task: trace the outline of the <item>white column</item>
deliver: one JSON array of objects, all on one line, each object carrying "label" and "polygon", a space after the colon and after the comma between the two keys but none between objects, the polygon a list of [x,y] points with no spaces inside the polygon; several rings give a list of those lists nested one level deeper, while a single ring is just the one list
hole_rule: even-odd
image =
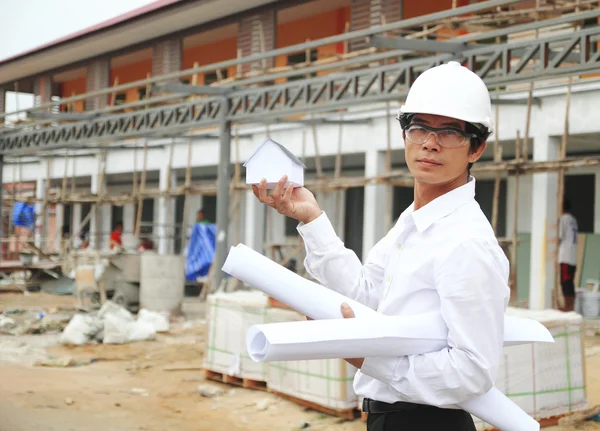
[{"label": "white column", "polygon": [[56,231],[55,238],[55,251],[60,252],[61,248],[63,234],[64,222],[64,204],[55,204],[55,233]]},{"label": "white column", "polygon": [[101,204],[100,207],[100,237],[99,249],[110,249],[110,235],[114,227],[112,217],[112,206],[109,204]]},{"label": "white column", "polygon": [[278,213],[274,208],[266,207],[265,224],[267,231],[265,242],[270,246],[265,250],[265,254],[270,257],[272,249],[269,247],[274,244],[282,244],[286,242],[285,229],[285,220],[286,216]]},{"label": "white column", "polygon": [[72,205],[72,221],[71,236],[76,236],[70,241],[70,246],[79,247],[81,243],[79,239],[79,234],[80,236],[79,229],[81,228],[82,214],[81,215],[82,210],[80,202]]},{"label": "white column", "polygon": [[72,235],[74,234],[79,235],[78,232],[81,226],[82,216],[81,211],[82,213],[81,203],[77,203],[72,205]]},{"label": "white column", "polygon": [[333,191],[318,192],[316,197],[320,207],[326,213],[334,228],[338,236],[343,239],[345,223],[345,190],[331,190]]},{"label": "white column", "polygon": [[[90,208],[91,214],[89,225],[89,236],[90,244],[89,242],[90,249],[100,249],[101,240],[100,231],[101,227],[101,223],[100,218],[101,214],[99,208],[97,211],[96,205],[92,204]],[[91,175],[91,186],[90,191],[92,195],[96,195],[99,190],[99,178],[97,174]]]},{"label": "white column", "polygon": [[594,212],[594,233],[600,233],[600,171],[596,171],[595,176],[595,191]]},{"label": "white column", "polygon": [[[365,185],[364,207],[363,250],[362,256],[364,261],[370,250],[385,234],[385,213],[381,208],[385,208],[386,196],[385,185]],[[370,177],[375,176],[384,171],[384,153],[376,150],[371,150],[366,152],[365,161],[365,176]]]},{"label": "white column", "polygon": [[[173,227],[175,222],[175,198],[159,197],[158,216],[158,250],[159,254],[172,254],[174,249],[174,231]],[[161,167],[159,174],[159,187],[162,192],[168,190],[169,168],[166,164]],[[170,173],[171,188],[176,186],[176,175],[174,171]]]},{"label": "white column", "polygon": [[[556,247],[548,242],[556,237],[557,209],[558,173],[552,172],[533,174],[532,199],[531,203],[532,215],[531,243],[530,287],[529,308],[539,310],[552,308],[552,301],[551,296],[555,281],[555,261],[553,257]],[[541,161],[556,160],[561,139],[545,135],[536,135],[534,139],[533,157],[534,161]]]},{"label": "white column", "polygon": [[135,204],[130,203],[123,206],[123,225],[124,233],[132,234],[134,232],[135,210]]},{"label": "white column", "polygon": [[197,218],[197,213],[202,207],[203,199],[203,195],[189,195],[185,197],[185,206],[183,223],[182,227],[185,231],[185,236],[184,241],[182,245],[181,252],[182,254],[187,255],[187,251],[192,230]]},{"label": "white column", "polygon": [[[517,233],[531,233],[532,219],[531,197],[533,193],[532,185],[533,179],[531,175],[521,175],[519,178],[519,187],[517,223]],[[507,177],[506,219],[506,236],[509,237],[512,235],[514,224],[514,197],[516,180],[514,176]]]},{"label": "white column", "polygon": [[246,191],[245,204],[245,231],[244,244],[260,253],[264,253],[265,213],[266,205],[261,203],[253,194],[252,190]]}]

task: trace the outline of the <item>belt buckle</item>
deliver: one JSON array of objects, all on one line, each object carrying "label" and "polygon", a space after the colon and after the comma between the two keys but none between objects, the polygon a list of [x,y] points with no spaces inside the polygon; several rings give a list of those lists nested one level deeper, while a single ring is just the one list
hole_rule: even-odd
[{"label": "belt buckle", "polygon": [[362,407],[362,412],[369,413],[370,413],[369,404],[370,400],[368,398],[364,398],[363,400]]}]

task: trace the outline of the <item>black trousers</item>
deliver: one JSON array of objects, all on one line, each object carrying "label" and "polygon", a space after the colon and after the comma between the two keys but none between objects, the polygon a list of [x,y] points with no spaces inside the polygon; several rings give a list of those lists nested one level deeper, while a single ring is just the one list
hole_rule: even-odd
[{"label": "black trousers", "polygon": [[452,409],[443,409],[431,406],[427,406],[414,404],[410,404],[410,408],[406,408],[399,411],[392,411],[380,413],[369,413],[367,421],[367,431],[426,431],[430,430],[434,431],[438,430],[443,431],[475,431],[476,429],[472,418],[470,414],[462,410]]},{"label": "black trousers", "polygon": [[574,277],[576,270],[576,266],[570,265],[566,263],[560,263],[560,277],[563,296],[568,297],[574,297],[575,295]]}]

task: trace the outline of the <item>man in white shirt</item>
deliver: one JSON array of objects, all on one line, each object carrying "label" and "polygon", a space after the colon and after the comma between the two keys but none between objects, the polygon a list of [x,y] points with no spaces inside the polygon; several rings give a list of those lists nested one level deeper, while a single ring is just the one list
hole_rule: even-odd
[{"label": "man in white shirt", "polygon": [[[475,179],[470,176],[470,168],[480,157],[493,130],[490,98],[486,86],[477,75],[454,61],[428,70],[416,79],[398,116],[403,132],[406,162],[415,179],[414,202],[402,214],[393,228],[370,252],[363,265],[354,252],[345,247],[310,191],[304,188],[289,188],[284,191],[285,175],[269,196],[264,182],[252,188],[260,201],[299,221],[298,229],[304,240],[307,253],[305,265],[310,274],[326,286],[387,315],[406,315],[435,311],[440,312],[448,328],[448,348],[432,353],[392,358],[372,357],[364,351],[365,358],[346,359],[359,369],[354,380],[355,392],[364,398],[363,410],[369,413],[367,427],[369,431],[415,430],[474,431],[473,419],[456,405],[484,394],[493,386],[502,354],[504,313],[509,299],[508,277],[509,265],[488,221],[475,200]],[[352,310],[345,304],[341,309],[345,318],[354,317]]]},{"label": "man in white shirt", "polygon": [[578,224],[576,219],[570,212],[571,206],[569,201],[566,198],[563,202],[563,212],[559,220],[559,240],[558,259],[560,267],[560,280],[565,304],[561,310],[566,311],[574,311],[575,294],[574,277],[576,269],[577,257],[577,244]]}]

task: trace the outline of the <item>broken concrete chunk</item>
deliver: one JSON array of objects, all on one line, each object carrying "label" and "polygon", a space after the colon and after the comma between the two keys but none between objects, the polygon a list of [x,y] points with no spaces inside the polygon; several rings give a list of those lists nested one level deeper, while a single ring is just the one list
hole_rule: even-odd
[{"label": "broken concrete chunk", "polygon": [[216,396],[220,396],[224,394],[224,391],[218,387],[212,385],[204,384],[198,386],[197,390],[200,395],[204,397],[211,398]]}]

